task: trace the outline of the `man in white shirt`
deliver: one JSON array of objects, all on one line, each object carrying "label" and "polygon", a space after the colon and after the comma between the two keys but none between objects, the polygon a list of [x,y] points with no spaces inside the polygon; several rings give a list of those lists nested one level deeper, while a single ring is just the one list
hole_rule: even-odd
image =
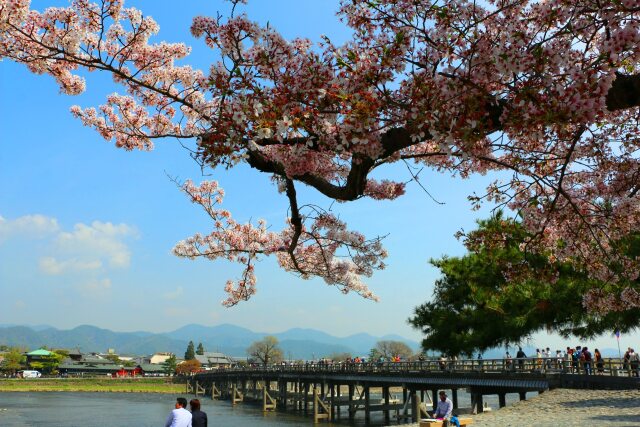
[{"label": "man in white shirt", "polygon": [[434,418],[443,418],[447,419],[451,417],[452,412],[453,408],[453,405],[450,399],[449,399],[444,391],[440,391],[439,394],[440,400],[438,401],[436,410],[434,414]]},{"label": "man in white shirt", "polygon": [[452,416],[453,405],[450,399],[449,400],[445,391],[440,391],[439,394],[440,400],[438,401],[436,409],[433,414],[433,417],[437,419],[443,419],[443,426],[448,426],[450,423],[458,427],[461,427],[457,418],[458,417]]},{"label": "man in white shirt", "polygon": [[165,424],[165,427],[192,427],[192,415],[189,411],[185,409],[187,405],[186,398],[178,397],[174,408],[169,415]]}]

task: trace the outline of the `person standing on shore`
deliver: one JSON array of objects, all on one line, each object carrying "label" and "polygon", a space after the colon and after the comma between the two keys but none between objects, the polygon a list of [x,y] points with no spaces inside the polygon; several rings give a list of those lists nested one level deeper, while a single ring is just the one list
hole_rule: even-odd
[{"label": "person standing on shore", "polygon": [[199,399],[192,399],[189,403],[191,411],[192,417],[192,427],[207,427],[208,424],[207,415],[205,412],[201,411],[201,405]]},{"label": "person standing on shore", "polygon": [[192,415],[189,411],[185,409],[187,405],[186,398],[178,397],[175,404],[175,409],[173,409],[169,415],[165,424],[165,427],[192,427]]}]

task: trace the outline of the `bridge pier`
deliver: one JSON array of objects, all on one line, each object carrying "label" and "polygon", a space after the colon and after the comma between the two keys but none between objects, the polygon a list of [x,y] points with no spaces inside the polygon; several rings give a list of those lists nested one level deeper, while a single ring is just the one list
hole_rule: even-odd
[{"label": "bridge pier", "polygon": [[433,411],[437,410],[436,409],[438,400],[439,400],[438,391],[437,389],[432,389],[432,401]]},{"label": "bridge pier", "polygon": [[506,394],[504,393],[500,393],[499,396],[499,408],[502,408],[506,406]]},{"label": "bridge pier", "polygon": [[522,401],[526,400],[526,392],[519,392],[519,399]]},{"label": "bridge pier", "polygon": [[370,421],[370,390],[369,386],[364,386],[364,394],[365,414],[365,422],[367,425]]},{"label": "bridge pier", "polygon": [[355,387],[353,384],[349,384],[348,387],[349,402],[348,406],[349,412],[349,420],[353,420],[355,415],[354,407],[353,404]]},{"label": "bridge pier", "polygon": [[476,393],[472,391],[471,395],[472,411],[474,414],[478,414],[483,412],[483,395],[480,393]]},{"label": "bridge pier", "polygon": [[458,400],[458,389],[455,388],[451,390],[452,395],[452,399],[453,409],[458,409],[459,405]]},{"label": "bridge pier", "polygon": [[416,390],[412,390],[411,394],[412,398],[412,422],[416,423],[419,419],[420,415],[420,408],[421,400]]},{"label": "bridge pier", "polygon": [[306,382],[304,384],[304,412],[306,416],[308,412],[309,396],[309,384],[310,383]]},{"label": "bridge pier", "polygon": [[390,390],[389,386],[383,386],[382,391],[384,402],[385,408],[383,411],[384,418],[386,426],[387,425],[389,425],[390,421],[389,402],[390,404]]}]

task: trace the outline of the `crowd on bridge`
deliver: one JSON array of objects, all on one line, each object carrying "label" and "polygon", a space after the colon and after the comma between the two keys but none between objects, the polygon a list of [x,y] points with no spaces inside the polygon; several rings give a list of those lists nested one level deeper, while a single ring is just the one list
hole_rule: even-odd
[{"label": "crowd on bridge", "polygon": [[[565,350],[556,350],[554,355],[549,347],[536,349],[535,356],[528,357],[520,346],[514,359],[508,350],[504,357],[505,367],[512,370],[529,368],[541,371],[554,369],[570,373],[583,373],[587,375],[596,374],[603,374],[605,371],[605,360],[597,347],[592,353],[587,346],[581,346],[579,345],[573,348],[568,346]],[[640,356],[633,348],[629,347],[622,358],[623,363],[622,370],[630,373],[630,375],[637,377],[640,375]]]}]

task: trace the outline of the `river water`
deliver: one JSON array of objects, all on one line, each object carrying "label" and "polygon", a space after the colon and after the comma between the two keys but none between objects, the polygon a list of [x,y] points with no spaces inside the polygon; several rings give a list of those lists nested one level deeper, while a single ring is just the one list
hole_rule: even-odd
[{"label": "river water", "polygon": [[[0,427],[34,427],[38,426],[57,427],[130,427],[163,426],[169,412],[174,406],[176,396],[168,394],[116,393],[34,392],[6,393],[0,393]],[[230,427],[273,427],[277,426],[308,427],[313,425],[313,418],[290,413],[278,412],[263,413],[260,407],[249,404],[232,405],[227,401],[213,401],[206,398],[201,398],[202,408],[208,415],[210,425]],[[344,410],[343,419],[330,423],[324,422],[320,425],[327,427],[342,427],[350,425]],[[380,426],[384,424],[380,413],[372,413],[372,425]],[[358,418],[355,425],[360,426],[364,425],[364,419]],[[193,397],[185,396],[188,400]]]}]

